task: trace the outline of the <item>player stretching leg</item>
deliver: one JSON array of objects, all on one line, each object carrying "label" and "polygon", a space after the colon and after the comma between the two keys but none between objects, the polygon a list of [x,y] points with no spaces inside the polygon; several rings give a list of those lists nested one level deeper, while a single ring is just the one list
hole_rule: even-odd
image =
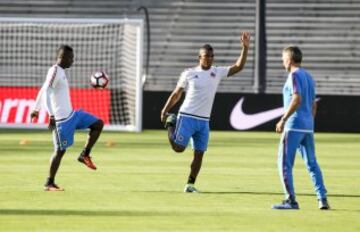
[{"label": "player stretching leg", "polygon": [[[198,58],[199,62],[198,66],[184,70],[180,77],[176,87],[171,94],[161,112],[161,121],[165,123],[165,127],[168,128],[168,138],[172,148],[176,152],[184,152],[191,138],[194,155],[189,176],[188,181],[183,192],[198,192],[194,185],[197,177],[201,168],[203,156],[207,148],[209,136],[209,123],[210,115],[216,91],[219,83],[222,78],[231,76],[242,70],[245,64],[250,40],[250,34],[246,32],[241,35],[242,50],[241,54],[233,66],[222,67],[212,66],[214,57],[213,48],[207,44],[200,48]],[[180,99],[185,89],[187,92],[184,101],[181,106],[179,111],[178,118],[173,114],[167,114]]]},{"label": "player stretching leg", "polygon": [[94,170],[97,168],[92,161],[90,155],[91,150],[101,133],[104,124],[103,121],[88,113],[82,110],[73,110],[70,98],[70,92],[67,78],[64,69],[69,68],[73,64],[74,58],[74,53],[72,48],[67,45],[61,45],[57,51],[57,62],[49,70],[45,81],[37,97],[34,109],[31,113],[32,120],[37,119],[41,105],[43,101],[49,115],[49,123],[48,128],[53,132],[54,152],[50,160],[49,174],[44,187],[44,191],[60,191],[64,190],[55,184],[55,177],[61,162],[62,158],[65,153],[67,148],[73,144],[74,136],[75,129],[84,129],[89,128],[90,130],[85,146],[78,159],[79,162],[83,163],[88,167]]}]

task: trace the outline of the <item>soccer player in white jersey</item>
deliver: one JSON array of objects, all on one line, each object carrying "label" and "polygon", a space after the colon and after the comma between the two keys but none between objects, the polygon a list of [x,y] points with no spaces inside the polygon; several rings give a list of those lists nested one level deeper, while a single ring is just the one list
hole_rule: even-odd
[{"label": "soccer player in white jersey", "polygon": [[49,175],[46,181],[44,188],[45,191],[60,191],[64,190],[55,184],[55,177],[62,158],[65,153],[67,148],[73,144],[74,136],[75,129],[84,129],[89,128],[90,130],[84,149],[78,158],[78,161],[84,164],[91,169],[95,170],[96,168],[91,159],[90,154],[91,150],[101,133],[104,124],[102,120],[82,110],[73,110],[70,97],[70,92],[67,77],[65,73],[65,69],[70,67],[73,63],[74,59],[74,53],[72,48],[67,45],[61,45],[57,51],[57,62],[49,70],[45,81],[38,94],[34,108],[31,114],[32,121],[38,117],[39,111],[43,102],[49,114],[49,129],[53,131],[54,153],[50,161]]},{"label": "soccer player in white jersey", "polygon": [[[198,66],[184,70],[180,77],[176,87],[169,97],[161,112],[161,121],[165,123],[165,127],[168,128],[168,138],[172,148],[176,152],[183,152],[191,139],[194,155],[189,176],[184,192],[198,192],[194,185],[202,164],[203,155],[207,149],[209,136],[209,121],[214,99],[219,82],[223,78],[231,76],[242,70],[246,61],[250,39],[250,34],[244,31],[241,36],[242,51],[236,62],[232,66],[222,67],[212,66],[214,58],[213,48],[208,44],[203,45],[200,49],[198,59],[199,61]],[[177,117],[173,114],[168,113],[176,104],[180,99],[186,88],[186,96],[181,106]]]}]

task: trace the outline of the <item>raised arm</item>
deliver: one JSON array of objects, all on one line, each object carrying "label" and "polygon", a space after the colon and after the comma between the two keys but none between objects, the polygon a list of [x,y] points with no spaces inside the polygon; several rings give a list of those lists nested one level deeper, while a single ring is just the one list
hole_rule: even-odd
[{"label": "raised arm", "polygon": [[166,115],[176,104],[180,99],[184,90],[184,88],[177,86],[171,94],[167,100],[167,101],[163,108],[161,112],[161,120],[163,123],[166,118]]},{"label": "raised arm", "polygon": [[243,32],[241,35],[241,39],[242,49],[241,53],[235,64],[233,64],[230,68],[228,73],[228,77],[233,75],[237,73],[242,70],[246,62],[249,44],[250,44],[250,33],[248,32]]}]

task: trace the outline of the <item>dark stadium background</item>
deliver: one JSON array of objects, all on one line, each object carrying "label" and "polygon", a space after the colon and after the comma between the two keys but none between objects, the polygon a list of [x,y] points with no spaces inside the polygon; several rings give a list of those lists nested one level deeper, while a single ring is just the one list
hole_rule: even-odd
[{"label": "dark stadium background", "polygon": [[[211,128],[217,130],[234,130],[229,123],[229,115],[236,102],[243,96],[247,96],[248,102],[245,110],[250,114],[277,107],[281,104],[281,89],[285,79],[285,74],[281,65],[281,51],[284,46],[291,44],[298,44],[304,53],[303,66],[310,70],[316,80],[318,95],[320,99],[316,127],[316,131],[359,132],[360,75],[360,26],[359,22],[360,0],[344,0],[340,1],[318,0],[314,1],[304,0],[289,1],[285,0],[225,0],[221,1],[203,0],[101,0],[72,0],[54,1],[50,0],[36,1],[18,1],[0,0],[0,17],[111,18],[142,18],[146,20],[144,8],[149,12],[149,30],[144,38],[144,68],[147,78],[144,86],[143,109],[143,129],[163,127],[159,121],[160,109],[176,84],[177,78],[183,69],[197,64],[197,50],[204,43],[211,43],[215,50],[215,65],[228,65],[235,61],[240,51],[239,35],[241,31],[249,31],[252,35],[251,47],[245,69],[234,77],[221,83],[213,108]],[[252,129],[255,130],[274,130],[276,119]]]}]

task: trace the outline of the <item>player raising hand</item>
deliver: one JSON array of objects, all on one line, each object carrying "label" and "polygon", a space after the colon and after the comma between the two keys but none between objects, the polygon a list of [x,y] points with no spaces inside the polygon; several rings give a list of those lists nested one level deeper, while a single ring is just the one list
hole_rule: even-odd
[{"label": "player raising hand", "polygon": [[[242,47],[241,54],[233,65],[223,67],[213,66],[214,56],[213,48],[208,44],[203,45],[200,49],[198,59],[199,63],[196,67],[185,69],[180,77],[176,87],[171,94],[161,112],[161,121],[165,123],[165,126],[168,130],[168,138],[172,148],[176,152],[184,152],[191,138],[194,155],[189,176],[184,192],[198,192],[194,185],[202,164],[203,155],[207,149],[209,136],[209,125],[210,115],[216,91],[221,79],[232,76],[243,69],[246,61],[250,39],[250,35],[247,31],[241,34],[240,40]],[[170,111],[180,99],[186,89],[186,96],[181,106],[177,117],[173,114],[168,114]]]}]

